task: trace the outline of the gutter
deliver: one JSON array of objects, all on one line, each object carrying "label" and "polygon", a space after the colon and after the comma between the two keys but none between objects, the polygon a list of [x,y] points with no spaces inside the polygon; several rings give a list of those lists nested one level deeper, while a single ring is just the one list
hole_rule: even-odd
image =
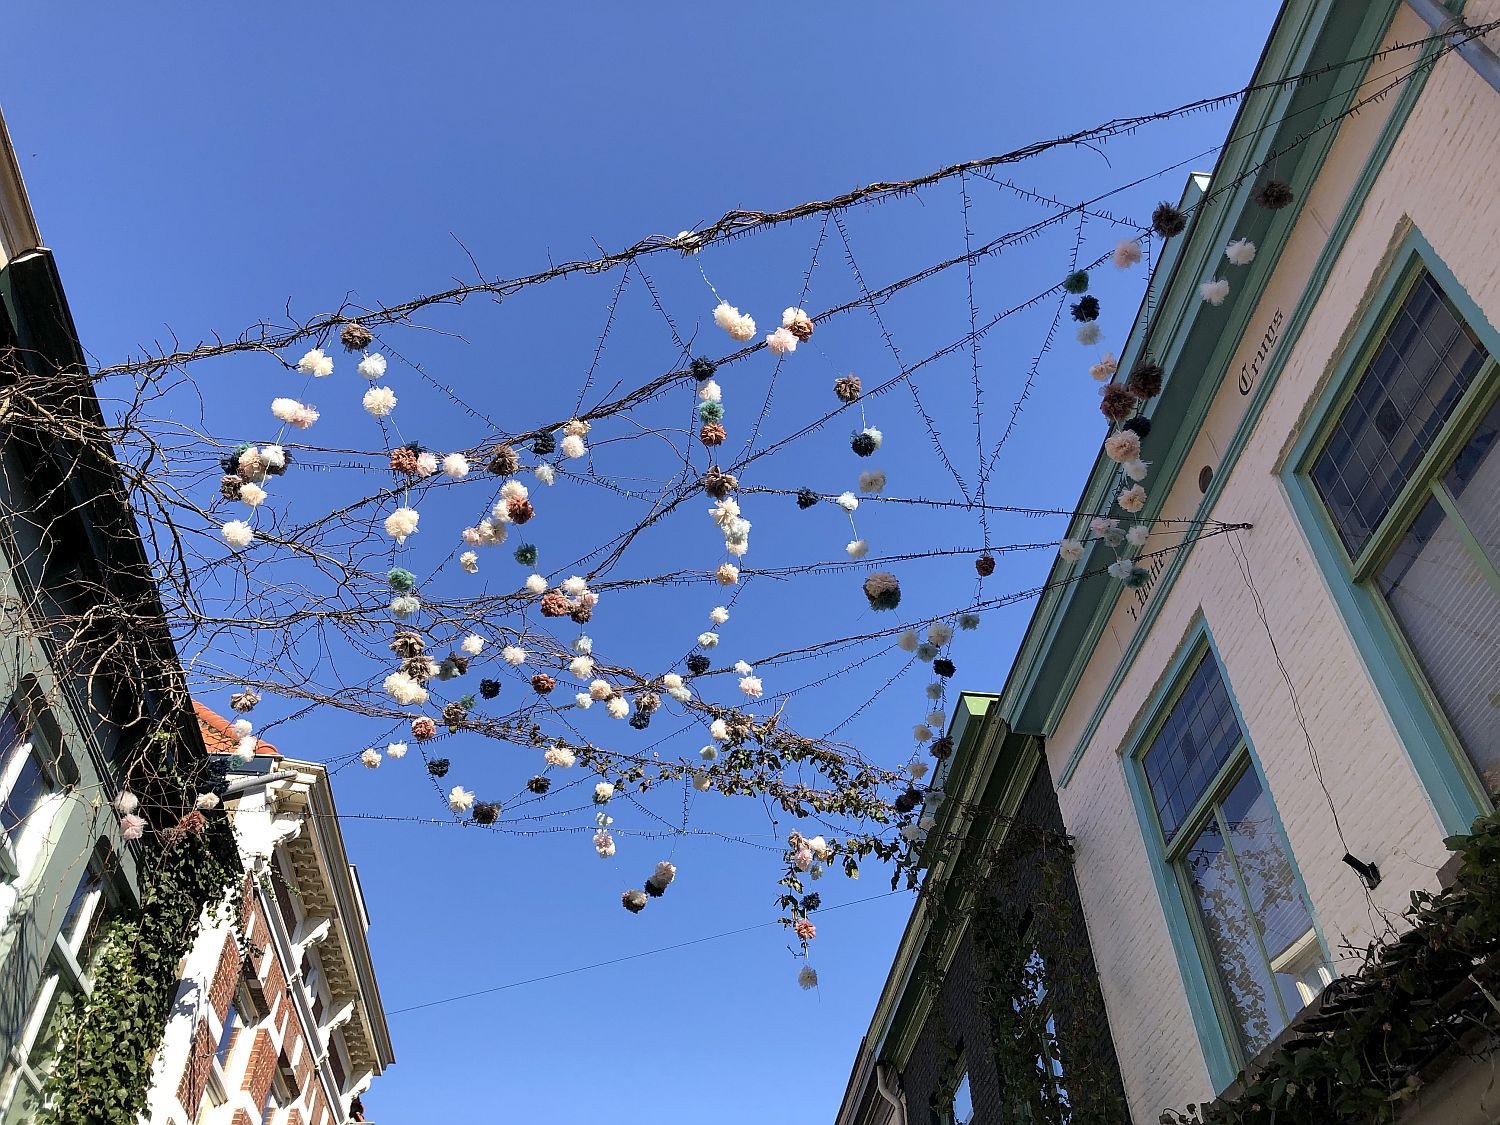
[{"label": "gutter", "polygon": [[1474,72],[1494,90],[1500,93],[1500,57],[1478,37],[1473,36],[1472,30],[1460,16],[1456,15],[1437,0],[1405,0],[1406,5],[1436,33],[1446,37],[1447,41],[1468,64]]},{"label": "gutter", "polygon": [[[892,1106],[894,1115],[894,1125],[908,1125],[908,1117],[905,1097],[899,1086],[899,1076],[894,1074],[894,1068],[888,1064],[876,1062],[875,1073],[877,1090],[881,1097]],[[887,1087],[886,1076],[888,1072],[892,1074],[892,1080],[896,1083],[894,1091]]]}]

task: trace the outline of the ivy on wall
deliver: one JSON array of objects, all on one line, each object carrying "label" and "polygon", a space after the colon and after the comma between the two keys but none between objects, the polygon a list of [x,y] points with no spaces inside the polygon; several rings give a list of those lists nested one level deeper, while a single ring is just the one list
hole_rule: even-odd
[{"label": "ivy on wall", "polygon": [[114,922],[100,939],[90,995],[64,1015],[54,1063],[45,1085],[39,1125],[134,1125],[146,1108],[154,1058],[161,1044],[179,980],[181,962],[192,946],[205,908],[239,909],[231,894],[244,884],[229,820],[222,811],[206,815],[194,810],[161,834],[162,850],[148,860],[142,879],[142,904],[137,916]]}]

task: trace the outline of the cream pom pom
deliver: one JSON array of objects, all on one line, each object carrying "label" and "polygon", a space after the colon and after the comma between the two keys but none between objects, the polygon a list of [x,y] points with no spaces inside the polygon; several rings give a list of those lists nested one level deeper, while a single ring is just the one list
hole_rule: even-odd
[{"label": "cream pom pom", "polygon": [[479,568],[478,563],[478,554],[472,551],[465,551],[459,557],[459,561],[462,568],[465,572],[473,574],[478,572]]},{"label": "cream pom pom", "polygon": [[1118,369],[1118,362],[1113,353],[1107,353],[1101,360],[1091,366],[1089,372],[1092,378],[1101,382],[1106,382],[1113,378]]},{"label": "cream pom pom", "polygon": [[1097,322],[1087,322],[1079,326],[1076,333],[1077,341],[1086,346],[1091,346],[1097,343],[1102,336],[1102,331]]},{"label": "cream pom pom", "polygon": [[507,664],[513,667],[519,666],[526,661],[528,655],[525,649],[514,645],[505,645],[501,651],[501,657]]},{"label": "cream pom pom", "polygon": [[1230,291],[1230,286],[1227,280],[1217,278],[1211,281],[1203,283],[1199,288],[1199,294],[1203,301],[1213,306],[1220,306],[1227,297]]},{"label": "cream pom pom", "polygon": [[743,660],[739,660],[733,666],[733,670],[740,675],[749,675],[754,671],[753,666]]},{"label": "cream pom pom", "polygon": [[390,758],[398,760],[404,757],[408,751],[408,744],[404,742],[397,742],[388,744],[386,753]]},{"label": "cream pom pom", "polygon": [[357,370],[360,375],[370,380],[375,380],[385,376],[387,369],[387,362],[384,356],[378,353],[372,353],[365,356],[358,365]]},{"label": "cream pom pom", "polygon": [[1142,261],[1142,248],[1140,242],[1135,239],[1123,239],[1117,245],[1112,254],[1112,261],[1117,268],[1126,269]]},{"label": "cream pom pom", "polygon": [[461,645],[462,651],[471,656],[477,656],[483,649],[485,642],[483,638],[476,634],[470,634],[463,641]]},{"label": "cream pom pom", "polygon": [[490,519],[481,520],[478,530],[481,545],[499,545],[504,543],[509,535],[503,524]]},{"label": "cream pom pom", "polygon": [[390,606],[391,611],[398,619],[405,620],[414,616],[420,611],[421,605],[420,599],[412,595],[402,595],[392,599]]},{"label": "cream pom pom", "polygon": [[1076,539],[1068,538],[1061,541],[1058,553],[1061,558],[1069,562],[1075,562],[1081,559],[1084,553],[1084,546],[1082,542]]},{"label": "cream pom pom", "polygon": [[727,722],[721,718],[715,718],[710,725],[710,735],[715,741],[722,742],[728,742],[730,738]]},{"label": "cream pom pom", "polygon": [[324,377],[332,373],[334,364],[332,358],[326,355],[321,348],[312,348],[298,361],[297,369],[305,373],[319,378]]},{"label": "cream pom pom", "polygon": [[449,477],[455,479],[461,479],[469,473],[471,467],[467,457],[460,453],[450,453],[442,460],[442,470]]},{"label": "cream pom pom", "polygon": [[915,652],[921,642],[918,633],[912,629],[908,629],[899,635],[897,642],[898,646],[902,651],[911,652]]},{"label": "cream pom pom", "polygon": [[450,810],[456,813],[467,811],[473,805],[475,798],[475,793],[457,785],[448,793],[448,803]]},{"label": "cream pom pom", "polygon": [[697,638],[697,643],[701,648],[709,649],[717,646],[719,642],[719,638],[717,634],[711,631],[700,634]]},{"label": "cream pom pom", "polygon": [[231,724],[232,729],[237,736],[243,737],[252,733],[253,729],[252,723],[246,719],[240,719]]},{"label": "cream pom pom", "polygon": [[233,520],[224,524],[220,532],[228,545],[237,550],[247,547],[254,538],[254,531],[250,524],[239,520]]},{"label": "cream pom pom", "polygon": [[698,391],[698,396],[701,401],[710,402],[722,402],[722,389],[716,381],[711,379],[701,385]]},{"label": "cream pom pom", "polygon": [[1122,508],[1128,512],[1137,513],[1141,511],[1145,503],[1147,496],[1146,490],[1140,484],[1134,484],[1120,492],[1117,496],[1117,501]]},{"label": "cream pom pom", "polygon": [[518,480],[511,479],[505,482],[500,492],[501,497],[506,500],[515,499],[524,499],[528,497],[529,492],[526,486]]},{"label": "cream pom pom", "polygon": [[765,337],[766,345],[773,354],[784,355],[795,351],[798,341],[789,329],[783,327],[776,329]]},{"label": "cream pom pom", "polygon": [[592,697],[587,692],[580,692],[575,695],[575,705],[581,709],[589,709],[593,703]]},{"label": "cream pom pom", "polygon": [[1246,239],[1237,239],[1228,243],[1225,250],[1225,255],[1231,264],[1238,266],[1248,265],[1255,259],[1257,251],[1256,244]]},{"label": "cream pom pom", "polygon": [[950,642],[954,634],[954,628],[945,622],[935,622],[928,628],[928,642],[941,647]]},{"label": "cream pom pom", "polygon": [[927,715],[926,720],[927,724],[935,728],[942,728],[946,723],[947,717],[945,711],[939,710],[935,710]]},{"label": "cream pom pom", "polygon": [[1107,438],[1104,447],[1106,455],[1118,464],[1138,460],[1141,450],[1140,437],[1134,431],[1123,430],[1112,434]]},{"label": "cream pom pom", "polygon": [[869,546],[866,540],[860,539],[851,542],[846,545],[846,552],[851,559],[857,560],[865,557],[869,550]]},{"label": "cream pom pom", "polygon": [[386,517],[384,524],[385,531],[399,544],[403,544],[406,539],[417,530],[419,514],[416,510],[408,507],[403,507],[396,510]]},{"label": "cream pom pom", "polygon": [[756,331],[756,325],[752,317],[740,313],[737,308],[723,301],[712,311],[715,324],[722,329],[735,341],[743,343],[752,339]]},{"label": "cream pom pom", "polygon": [[534,471],[536,477],[544,485],[551,486],[555,480],[555,469],[549,464],[544,463],[537,466]]},{"label": "cream pom pom", "polygon": [[317,410],[294,399],[286,398],[277,398],[272,401],[271,408],[273,415],[279,420],[298,429],[307,429],[318,420],[319,414]]},{"label": "cream pom pom", "polygon": [[584,593],[587,589],[586,579],[575,575],[566,579],[561,585],[562,592],[571,597],[576,597]]},{"label": "cream pom pom", "polygon": [[133,813],[138,809],[140,803],[138,796],[127,790],[120,792],[112,803],[117,813],[123,816]]},{"label": "cream pom pom", "polygon": [[258,507],[264,502],[268,495],[267,491],[257,484],[248,482],[241,485],[239,489],[239,499],[251,507]]},{"label": "cream pom pom", "polygon": [[629,714],[630,708],[628,702],[621,696],[611,696],[606,703],[607,712],[612,718],[623,719]]},{"label": "cream pom pom", "polygon": [[709,774],[705,772],[694,773],[692,782],[694,789],[700,792],[707,792],[711,788],[712,780]]},{"label": "cream pom pom", "polygon": [[722,625],[726,623],[730,620],[730,614],[727,608],[723,606],[716,606],[710,612],[710,619],[713,624],[718,625]]},{"label": "cream pom pom", "polygon": [[405,672],[396,672],[387,676],[384,682],[385,691],[402,706],[419,706],[427,702],[429,693],[424,687]]},{"label": "cream pom pom", "polygon": [[397,403],[397,399],[394,393],[390,388],[377,386],[366,391],[362,399],[364,408],[372,417],[382,418],[391,414]]},{"label": "cream pom pom", "polygon": [[1143,547],[1147,540],[1149,535],[1149,527],[1144,524],[1138,524],[1130,527],[1126,534],[1127,541],[1134,547]]},{"label": "cream pom pom", "polygon": [[569,666],[569,673],[580,679],[588,678],[593,674],[595,663],[592,657],[584,655],[572,657]]},{"label": "cream pom pom", "polygon": [[739,682],[740,690],[749,698],[753,699],[760,698],[763,692],[762,680],[758,677],[752,676],[743,676]]},{"label": "cream pom pom", "polygon": [[1122,470],[1127,477],[1136,482],[1143,481],[1149,474],[1149,463],[1136,459],[1122,463]]},{"label": "cream pom pom", "polygon": [[611,697],[614,693],[613,686],[603,679],[595,679],[589,686],[589,696],[596,701],[602,701]]},{"label": "cream pom pom", "polygon": [[382,756],[379,752],[372,748],[367,748],[361,753],[360,760],[364,766],[371,769],[378,768],[382,760]]},{"label": "cream pom pom", "polygon": [[933,732],[930,728],[923,724],[919,724],[913,727],[913,735],[916,741],[923,742],[930,740],[933,736]]},{"label": "cream pom pom", "polygon": [[886,474],[880,470],[871,470],[860,473],[859,482],[859,490],[864,493],[879,493],[883,491],[887,482]]},{"label": "cream pom pom", "polygon": [[851,513],[857,509],[859,505],[859,500],[853,492],[845,491],[835,499],[835,503],[846,512]]},{"label": "cream pom pom", "polygon": [[263,465],[269,469],[279,472],[285,469],[287,462],[287,455],[285,450],[281,445],[273,444],[264,447],[259,451]]},{"label": "cream pom pom", "polygon": [[576,753],[568,748],[559,746],[550,748],[544,753],[544,760],[547,765],[559,768],[572,768],[576,761]]},{"label": "cream pom pom", "polygon": [[546,593],[547,585],[545,578],[538,574],[532,574],[526,579],[525,586],[528,591],[535,595],[540,595]]},{"label": "cream pom pom", "polygon": [[740,574],[738,567],[726,562],[721,564],[716,568],[715,577],[720,586],[731,586],[738,583]]},{"label": "cream pom pom", "polygon": [[570,459],[578,459],[584,457],[588,451],[583,439],[576,435],[567,435],[562,439],[560,446],[562,453]]}]

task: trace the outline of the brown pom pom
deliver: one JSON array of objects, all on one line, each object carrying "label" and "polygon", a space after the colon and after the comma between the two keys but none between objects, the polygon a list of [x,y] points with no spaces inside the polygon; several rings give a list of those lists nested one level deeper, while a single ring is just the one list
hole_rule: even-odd
[{"label": "brown pom pom", "polygon": [[1152,225],[1154,230],[1164,238],[1169,238],[1181,233],[1187,225],[1187,219],[1183,212],[1173,205],[1167,202],[1162,202],[1155,209],[1152,216]]},{"label": "brown pom pom", "polygon": [[449,703],[443,708],[442,717],[444,723],[452,729],[460,726],[466,722],[468,714],[468,710],[461,701],[454,701]]},{"label": "brown pom pom", "polygon": [[425,643],[421,635],[411,630],[402,629],[397,631],[390,642],[389,647],[396,655],[404,659],[421,655],[425,649]]},{"label": "brown pom pom", "polygon": [[501,809],[498,804],[487,802],[477,802],[472,809],[472,817],[475,822],[484,825],[490,825],[495,823],[500,815]]},{"label": "brown pom pom", "polygon": [[900,601],[901,591],[899,582],[895,575],[888,572],[880,571],[868,575],[863,583],[863,590],[872,609],[881,610],[888,610],[896,608]]},{"label": "brown pom pom", "polygon": [[546,673],[536,673],[531,678],[531,685],[538,694],[543,695],[551,693],[556,686],[557,681],[554,677]]},{"label": "brown pom pom", "polygon": [[809,340],[814,330],[814,322],[810,319],[797,319],[787,328],[801,343]]},{"label": "brown pom pom", "polygon": [[420,655],[404,659],[400,670],[417,683],[424,683],[431,679],[436,671],[435,663],[425,656]]},{"label": "brown pom pom", "polygon": [[435,721],[431,718],[424,715],[413,720],[411,727],[413,737],[418,741],[425,741],[434,737],[438,731]]},{"label": "brown pom pom", "polygon": [[225,500],[237,500],[239,496],[239,490],[244,481],[241,477],[235,474],[226,474],[221,476],[221,494]]},{"label": "brown pom pom", "polygon": [[235,712],[247,713],[253,710],[260,700],[260,695],[253,689],[247,688],[242,691],[233,693],[230,698],[231,707]]},{"label": "brown pom pom", "polygon": [[705,491],[711,497],[717,499],[725,499],[738,488],[737,477],[724,472],[716,466],[712,466],[701,480]]},{"label": "brown pom pom", "polygon": [[506,501],[506,509],[513,523],[520,525],[529,521],[535,514],[533,506],[527,497],[512,497]]},{"label": "brown pom pom", "polygon": [[1133,412],[1137,400],[1135,396],[1123,386],[1116,384],[1107,388],[1100,402],[1101,413],[1113,423],[1123,422]]},{"label": "brown pom pom", "polygon": [[715,447],[723,444],[727,437],[726,431],[722,423],[711,422],[703,425],[700,434],[700,440],[705,447]]},{"label": "brown pom pom", "polygon": [[450,653],[445,662],[451,665],[458,675],[463,675],[467,673],[470,658],[466,655],[463,655]]},{"label": "brown pom pom", "polygon": [[1137,365],[1131,372],[1125,384],[1126,390],[1137,399],[1143,401],[1154,397],[1161,392],[1164,372],[1160,366],[1148,361]]},{"label": "brown pom pom", "polygon": [[861,392],[861,383],[858,376],[851,374],[836,379],[834,383],[834,393],[843,403],[851,403],[859,399]]},{"label": "brown pom pom", "polygon": [[515,449],[507,444],[501,444],[494,449],[487,467],[492,474],[504,476],[512,475],[518,471],[520,463]]},{"label": "brown pom pom", "polygon": [[267,472],[266,465],[258,450],[250,449],[241,455],[238,462],[239,476],[245,481],[257,483],[265,479]]},{"label": "brown pom pom", "polygon": [[550,591],[543,596],[541,602],[541,611],[544,617],[563,617],[572,612],[573,606],[570,600],[560,592]]},{"label": "brown pom pom", "polygon": [[984,554],[975,559],[976,572],[982,577],[987,577],[993,574],[996,568],[996,561],[994,557],[988,554]]},{"label": "brown pom pom", "polygon": [[589,604],[579,603],[571,609],[569,616],[575,623],[582,624],[586,624],[590,621],[592,613],[592,608]]},{"label": "brown pom pom", "polygon": [[1289,185],[1279,180],[1269,180],[1258,187],[1253,197],[1254,201],[1262,208],[1270,210],[1278,210],[1287,206],[1293,202],[1295,197]]},{"label": "brown pom pom", "polygon": [[946,760],[951,755],[953,748],[953,742],[951,738],[945,735],[933,740],[928,747],[930,753],[938,761]]},{"label": "brown pom pom", "polygon": [[392,450],[390,457],[390,466],[392,470],[409,475],[416,475],[418,468],[418,452],[408,447],[402,446]]},{"label": "brown pom pom", "polygon": [[647,896],[641,891],[637,889],[632,889],[622,893],[622,905],[632,913],[640,913],[647,904]]},{"label": "brown pom pom", "polygon": [[648,714],[654,713],[659,709],[661,701],[659,694],[650,691],[638,694],[635,701],[636,708],[643,713]]},{"label": "brown pom pom", "polygon": [[345,324],[341,330],[340,337],[342,344],[347,351],[354,352],[361,351],[369,346],[373,340],[373,334],[364,326],[356,322],[350,322]]}]

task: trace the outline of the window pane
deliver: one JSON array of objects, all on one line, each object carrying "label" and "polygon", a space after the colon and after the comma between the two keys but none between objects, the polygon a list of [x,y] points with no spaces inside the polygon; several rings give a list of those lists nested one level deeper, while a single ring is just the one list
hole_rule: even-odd
[{"label": "window pane", "polygon": [[1474,536],[1491,565],[1500,570],[1500,451],[1500,400],[1496,401],[1442,481],[1452,497],[1470,533]]},{"label": "window pane", "polygon": [[1284,1017],[1289,1019],[1305,1005],[1297,980],[1308,971],[1306,952],[1310,947],[1314,970],[1322,962],[1315,938],[1309,942],[1313,924],[1291,864],[1282,845],[1269,802],[1256,774],[1247,771],[1221,804],[1222,815],[1250,913],[1260,929],[1262,947],[1277,985]]},{"label": "window pane", "polygon": [[1351,557],[1359,556],[1421,458],[1431,446],[1459,400],[1484,363],[1487,354],[1430,277],[1424,272],[1396,317],[1334,427],[1330,440],[1311,468],[1311,477]]},{"label": "window pane", "polygon": [[[1500,681],[1500,598],[1435,498],[1427,503],[1379,575],[1379,586],[1457,735],[1489,785],[1493,787],[1500,764],[1500,697],[1495,690]],[[1476,510],[1486,502],[1474,487],[1464,490]],[[1494,473],[1486,458],[1473,479]]]},{"label": "window pane", "polygon": [[1241,740],[1241,732],[1216,662],[1206,652],[1145,756],[1143,765],[1167,840],[1174,836],[1183,820]]},{"label": "window pane", "polygon": [[1192,890],[1210,947],[1207,951],[1216,969],[1245,1053],[1250,1057],[1270,1041],[1283,1025],[1274,980],[1260,952],[1254,920],[1235,873],[1233,858],[1214,819],[1210,819],[1181,861]]},{"label": "window pane", "polygon": [[954,1094],[952,1104],[952,1118],[954,1125],[968,1125],[973,1119],[973,1109],[969,1078],[968,1074],[964,1073]]},{"label": "window pane", "polygon": [[0,831],[9,836],[13,843],[18,843],[27,829],[28,819],[51,789],[37,756],[30,749],[29,744],[24,744],[18,753],[26,753],[17,772],[11,775],[12,779],[0,805]]},{"label": "window pane", "polygon": [[231,1052],[238,1027],[239,1015],[236,1004],[232,1001],[224,1018],[219,1039],[216,1048],[215,1056],[221,1067],[226,1067]]},{"label": "window pane", "polygon": [[103,879],[102,873],[91,863],[80,880],[63,918],[59,931],[67,942],[73,942],[77,935],[74,930],[81,931],[92,916],[95,897],[101,892]]}]

